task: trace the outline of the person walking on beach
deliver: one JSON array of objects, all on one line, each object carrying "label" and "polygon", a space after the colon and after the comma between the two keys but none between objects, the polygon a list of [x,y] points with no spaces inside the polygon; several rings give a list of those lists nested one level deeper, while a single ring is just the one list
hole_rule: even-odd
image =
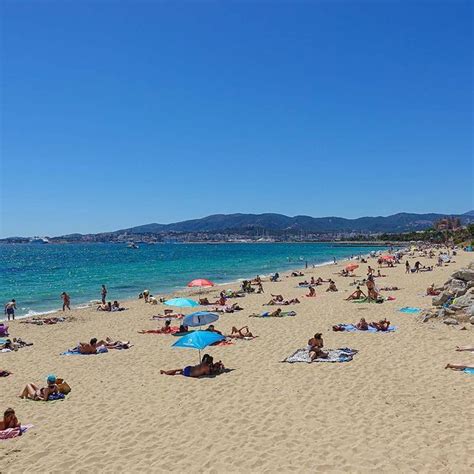
[{"label": "person walking on beach", "polygon": [[5,307],[4,311],[7,316],[7,317],[9,321],[11,316],[12,320],[15,320],[15,311],[17,307],[16,308],[16,303],[15,299],[13,299],[5,305]]},{"label": "person walking on beach", "polygon": [[61,295],[61,297],[63,301],[63,305],[62,310],[65,311],[66,307],[69,311],[71,309],[70,306],[70,296],[65,292],[64,291]]},{"label": "person walking on beach", "polygon": [[106,287],[103,283],[102,285],[101,294],[101,298],[102,304],[106,304],[106,301],[107,291]]},{"label": "person walking on beach", "polygon": [[405,266],[406,270],[405,273],[408,274],[410,273],[410,265],[408,260],[407,259]]}]

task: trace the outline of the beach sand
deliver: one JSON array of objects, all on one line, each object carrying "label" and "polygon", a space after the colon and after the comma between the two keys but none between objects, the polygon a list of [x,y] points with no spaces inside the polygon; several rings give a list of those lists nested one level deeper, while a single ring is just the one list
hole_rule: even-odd
[{"label": "beach sand", "polygon": [[[0,442],[0,472],[126,471],[257,472],[472,472],[474,468],[473,375],[443,369],[447,362],[474,362],[473,353],[454,352],[457,345],[474,344],[474,327],[468,323],[464,332],[436,321],[421,324],[415,316],[396,311],[403,306],[431,307],[431,298],[422,296],[429,284],[443,284],[454,270],[467,264],[473,257],[463,252],[456,257],[456,263],[424,273],[404,275],[404,265],[382,270],[388,277],[377,280],[379,286],[396,285],[403,290],[383,293],[397,298],[382,304],[357,304],[343,300],[354,290],[352,279],[333,275],[343,264],[303,270],[308,281],[311,275],[334,278],[340,291],[326,294],[327,285],[316,287],[317,298],[304,298],[306,289],[295,288],[303,278],[284,277],[278,283],[264,283],[265,293],[234,300],[244,307],[244,311],[222,315],[215,327],[227,333],[234,326],[248,325],[258,339],[205,350],[234,371],[213,378],[197,379],[160,375],[159,370],[178,368],[198,362],[198,351],[170,347],[177,338],[163,335],[137,334],[137,330],[157,328],[163,324],[149,317],[163,311],[164,305],[151,306],[138,299],[124,304],[130,310],[117,313],[102,313],[90,308],[72,311],[73,321],[53,326],[36,326],[15,322],[10,324],[10,334],[35,343],[15,353],[0,354],[0,368],[12,371],[13,375],[0,379],[0,411],[12,406],[22,422],[36,425],[23,437]],[[279,361],[305,345],[314,332],[322,332],[327,348],[350,347],[360,351],[349,363],[286,364]],[[41,384],[50,372],[66,379],[73,390],[65,401],[49,403],[20,400],[17,395],[27,382]],[[134,348],[94,356],[59,356],[61,352],[91,337],[131,340]],[[262,304],[270,299],[270,293],[299,298],[303,303],[285,309],[297,310],[297,317],[257,319],[248,315],[266,309]],[[356,323],[363,316],[369,321],[387,318],[399,329],[390,334],[344,333],[331,331],[333,323]],[[364,276],[368,265],[362,264],[356,274]],[[423,264],[434,264],[436,260],[420,259]],[[216,296],[221,287],[206,292]],[[375,259],[368,262],[376,268]]]}]

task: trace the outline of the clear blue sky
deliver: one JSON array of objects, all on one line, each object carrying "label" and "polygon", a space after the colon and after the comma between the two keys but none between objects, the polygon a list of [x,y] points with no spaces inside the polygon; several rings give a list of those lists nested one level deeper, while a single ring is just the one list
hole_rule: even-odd
[{"label": "clear blue sky", "polygon": [[386,215],[397,212],[465,212],[473,207],[473,110],[472,1],[269,2],[38,1],[2,0],[2,94],[1,155],[2,236],[104,231],[153,222],[165,223],[217,213],[248,212],[277,212],[290,215],[341,216]]}]

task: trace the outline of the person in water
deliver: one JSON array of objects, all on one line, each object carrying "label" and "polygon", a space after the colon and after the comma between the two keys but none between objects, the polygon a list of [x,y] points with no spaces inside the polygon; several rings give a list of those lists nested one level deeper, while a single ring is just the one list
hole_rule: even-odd
[{"label": "person in water", "polygon": [[107,290],[105,285],[103,284],[102,283],[101,292],[101,298],[102,304],[106,305],[106,300]]},{"label": "person in water", "polygon": [[21,425],[16,416],[14,409],[10,408],[7,408],[4,413],[3,416],[3,420],[0,420],[0,430],[13,429],[18,429],[19,431],[18,435],[21,435]]},{"label": "person in water", "polygon": [[25,398],[37,401],[47,401],[51,395],[59,393],[58,387],[56,383],[57,379],[55,375],[49,375],[47,378],[47,387],[40,388],[33,383],[27,384],[19,396],[21,398]]},{"label": "person in water", "polygon": [[10,318],[13,320],[15,320],[15,311],[17,308],[15,299],[12,299],[12,300],[5,304],[4,312],[10,322]]},{"label": "person in water", "polygon": [[181,369],[164,370],[160,370],[160,374],[169,375],[173,376],[176,375],[182,375],[186,377],[193,377],[197,378],[202,376],[211,375],[212,371],[213,362],[213,358],[209,355],[205,354],[202,359],[201,363],[197,365],[193,366],[187,366]]},{"label": "person in water", "polygon": [[311,362],[317,358],[328,358],[328,353],[323,351],[322,349],[324,345],[323,339],[321,333],[316,333],[308,342],[307,348],[310,356]]},{"label": "person in water", "polygon": [[70,307],[70,297],[66,292],[62,292],[61,295],[63,302],[62,310],[65,311],[66,307],[68,310],[72,309]]}]

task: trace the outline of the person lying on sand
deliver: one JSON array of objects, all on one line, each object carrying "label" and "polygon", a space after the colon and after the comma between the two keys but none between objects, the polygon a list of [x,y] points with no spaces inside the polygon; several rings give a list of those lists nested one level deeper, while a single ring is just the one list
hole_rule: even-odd
[{"label": "person lying on sand", "polygon": [[238,339],[253,338],[257,337],[252,334],[249,330],[248,326],[245,326],[240,329],[238,329],[234,326],[233,325],[231,332],[231,334],[227,337]]},{"label": "person lying on sand", "polygon": [[309,286],[309,293],[305,296],[308,297],[316,297],[316,293],[314,288],[313,286]]},{"label": "person lying on sand", "polygon": [[396,291],[400,290],[400,288],[396,286],[388,286],[380,288],[381,291]]},{"label": "person lying on sand", "polygon": [[328,358],[328,353],[323,351],[322,349],[324,345],[321,333],[316,333],[308,342],[307,348],[310,356],[311,362],[317,358]]},{"label": "person lying on sand", "polygon": [[330,280],[329,285],[329,286],[326,291],[327,292],[337,292],[338,290],[336,286],[334,281]]},{"label": "person lying on sand", "polygon": [[195,377],[195,378],[212,374],[213,358],[209,354],[205,354],[202,359],[202,361],[200,364],[193,366],[187,366],[182,369],[175,369],[164,371],[166,370],[160,370],[160,374],[169,375],[173,376],[176,375],[182,375],[188,377]]},{"label": "person lying on sand", "polygon": [[474,353],[474,346],[457,346],[456,349],[456,351],[473,351]]},{"label": "person lying on sand", "polygon": [[361,291],[360,286],[357,286],[357,287],[356,291],[355,291],[345,299],[346,301],[353,300],[358,300],[364,298],[366,298],[366,296],[362,290]]},{"label": "person lying on sand", "polygon": [[388,331],[390,325],[390,321],[386,320],[388,319],[384,319],[377,322],[371,322],[369,325],[374,328],[378,330],[376,331],[381,331],[383,332]]},{"label": "person lying on sand", "polygon": [[47,378],[47,387],[40,388],[33,383],[27,384],[23,390],[19,395],[20,398],[25,398],[37,401],[47,401],[50,395],[59,393],[58,387],[56,383],[56,376],[50,374]]},{"label": "person lying on sand", "polygon": [[463,370],[467,368],[470,369],[474,369],[474,364],[454,364],[448,363],[445,367],[445,369],[449,368],[453,370]]},{"label": "person lying on sand", "polygon": [[5,349],[7,349],[11,351],[16,351],[21,348],[27,346],[31,346],[34,344],[32,343],[28,343],[24,341],[20,338],[13,338],[13,340],[9,339],[7,339],[4,343],[0,344],[0,350]]},{"label": "person lying on sand", "polygon": [[20,429],[21,425],[16,416],[14,409],[10,408],[7,408],[4,413],[3,418],[3,420],[0,420],[0,430],[13,429],[17,428],[20,430],[19,435],[21,435],[21,431]]},{"label": "person lying on sand", "polygon": [[217,330],[213,324],[212,324],[208,326],[209,327],[205,329],[205,331],[212,332],[222,335],[222,332]]},{"label": "person lying on sand", "polygon": [[[365,331],[368,330],[369,326],[365,319],[366,318],[360,318],[362,319],[358,323],[354,325],[357,329],[361,331]],[[335,325],[332,327],[333,331],[339,332],[340,331],[345,331],[346,329],[345,324],[338,324],[340,325]]]},{"label": "person lying on sand", "polygon": [[159,332],[163,334],[168,334],[173,332],[172,328],[171,327],[171,320],[167,319],[169,320],[166,320],[164,325],[163,327],[158,329]]},{"label": "person lying on sand", "polygon": [[308,286],[309,284],[310,283],[306,280],[303,281],[298,283],[298,286]]},{"label": "person lying on sand", "polygon": [[111,302],[109,302],[107,303],[98,305],[96,310],[99,311],[105,311],[109,312],[112,311],[112,306]]}]

